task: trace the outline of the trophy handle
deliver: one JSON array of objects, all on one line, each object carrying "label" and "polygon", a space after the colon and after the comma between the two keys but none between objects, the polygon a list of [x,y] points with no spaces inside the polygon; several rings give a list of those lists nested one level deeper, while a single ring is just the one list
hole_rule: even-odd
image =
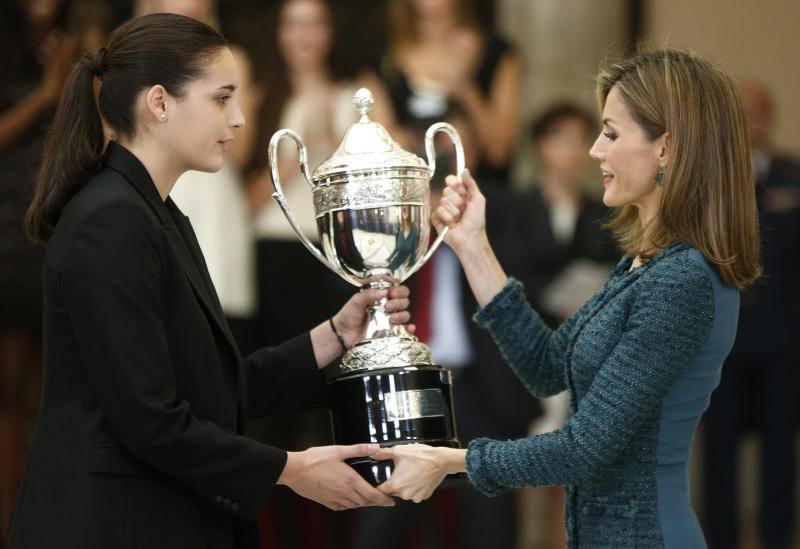
[{"label": "trophy handle", "polygon": [[[434,140],[435,134],[439,132],[443,132],[447,134],[453,142],[456,152],[456,174],[459,178],[465,167],[465,157],[462,143],[459,135],[457,131],[451,124],[444,122],[439,122],[430,126],[426,132],[425,137],[425,146],[428,163],[429,176],[432,177],[436,168],[436,156]],[[411,276],[429,260],[443,241],[448,231],[448,227],[445,226],[427,252],[410,271],[407,276]]]},{"label": "trophy handle", "polygon": [[308,168],[306,147],[298,134],[288,129],[281,129],[273,134],[268,147],[268,159],[275,191],[271,196],[276,200],[290,224],[304,246],[321,262],[331,270],[352,284],[360,287],[360,284],[344,276],[311,241],[301,230],[289,208],[282,190],[278,167],[278,146],[281,139],[288,137],[294,141],[298,149],[298,162],[305,180],[313,190],[314,186],[311,182]]}]

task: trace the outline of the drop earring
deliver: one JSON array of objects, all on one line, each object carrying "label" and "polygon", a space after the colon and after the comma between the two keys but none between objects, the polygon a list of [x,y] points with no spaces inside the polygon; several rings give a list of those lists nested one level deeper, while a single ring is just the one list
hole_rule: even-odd
[{"label": "drop earring", "polygon": [[655,182],[656,180],[657,185],[661,186],[663,182],[664,176],[665,175],[663,170],[659,169],[655,177]]}]

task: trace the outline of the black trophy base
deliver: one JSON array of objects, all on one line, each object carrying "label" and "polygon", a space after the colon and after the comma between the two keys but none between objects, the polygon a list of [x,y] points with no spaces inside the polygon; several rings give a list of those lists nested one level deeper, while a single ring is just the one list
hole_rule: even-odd
[{"label": "black trophy base", "polygon": [[[394,469],[394,462],[390,460],[386,461],[377,461],[370,458],[353,458],[345,461],[358,472],[360,476],[373,486],[377,486],[389,479]],[[437,489],[445,489],[465,485],[467,481],[466,473],[448,474]]]},{"label": "black trophy base", "polygon": [[[452,377],[449,371],[436,366],[420,366],[412,368],[396,368],[375,370],[339,377],[330,383],[331,406],[335,444],[347,445],[368,442],[379,443],[383,448],[401,444],[420,443],[436,446],[459,448],[453,411],[452,392]],[[351,459],[347,461],[371,485],[376,486],[386,481],[391,475],[395,464],[391,461],[375,461],[368,457]],[[466,475],[449,475],[441,485],[445,487],[465,482]]]}]

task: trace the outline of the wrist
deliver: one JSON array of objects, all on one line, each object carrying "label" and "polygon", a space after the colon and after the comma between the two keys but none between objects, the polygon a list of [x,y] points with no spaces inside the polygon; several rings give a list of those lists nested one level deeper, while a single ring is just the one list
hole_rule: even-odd
[{"label": "wrist", "polygon": [[464,472],[466,471],[466,450],[462,449],[444,448],[439,448],[435,449],[439,452],[439,463],[443,474],[454,474]]},{"label": "wrist", "polygon": [[474,238],[467,239],[456,248],[454,248],[455,253],[462,261],[467,260],[473,260],[492,254],[491,245],[486,234],[485,230],[481,230]]},{"label": "wrist", "polygon": [[283,469],[277,481],[277,485],[290,486],[294,483],[294,480],[300,467],[299,463],[301,460],[300,452],[287,452],[287,459]]},{"label": "wrist", "polygon": [[334,317],[329,318],[329,325],[331,329],[339,344],[342,353],[345,353],[349,349],[343,336],[334,321]]}]

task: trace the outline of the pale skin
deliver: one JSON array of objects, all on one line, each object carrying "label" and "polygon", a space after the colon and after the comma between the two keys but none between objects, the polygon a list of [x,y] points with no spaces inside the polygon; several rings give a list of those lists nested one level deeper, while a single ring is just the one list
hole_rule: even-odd
[{"label": "pale skin", "polygon": [[[227,147],[245,121],[237,99],[239,84],[235,60],[229,49],[225,48],[209,63],[204,75],[186,84],[184,97],[174,97],[162,85],[155,85],[141,92],[135,108],[137,124],[135,135],[129,138],[121,137],[117,140],[141,161],[148,171],[162,199],[166,200],[178,177],[187,170],[214,172],[222,167]],[[394,504],[394,500],[371,486],[343,461],[347,458],[369,456],[377,450],[377,445],[360,445],[311,448],[302,452],[287,452],[287,462],[277,482],[292,488],[296,493],[336,510],[372,505],[389,506]],[[354,295],[332,318],[335,327],[344,340],[345,347],[351,348],[363,334],[366,327],[366,306],[387,297],[385,308],[392,324],[404,324],[409,321],[407,287],[396,287],[385,290],[364,290]],[[327,319],[309,332],[317,367],[322,369],[342,354],[342,346]],[[407,325],[408,332],[414,333],[414,325]]]},{"label": "pale skin", "polygon": [[[616,88],[611,88],[603,112],[603,129],[589,152],[590,156],[599,163],[604,188],[603,203],[610,207],[630,205],[637,208],[641,222],[645,226],[657,218],[661,189],[655,182],[656,173],[667,168],[669,161],[669,134],[665,133],[654,140],[649,140],[640,124],[634,119],[622,96]],[[450,229],[445,240],[458,256],[478,305],[483,309],[505,286],[509,279],[496,257],[486,234],[485,219],[485,199],[469,171],[465,170],[460,177],[448,176],[442,200],[431,218],[438,232],[446,226]],[[417,502],[427,499],[448,474],[466,472],[466,450],[436,447],[420,444],[411,444],[382,449],[371,456],[375,460],[394,460],[396,466],[391,478],[377,488],[387,494]],[[635,268],[642,263],[637,255],[630,268]]]}]

